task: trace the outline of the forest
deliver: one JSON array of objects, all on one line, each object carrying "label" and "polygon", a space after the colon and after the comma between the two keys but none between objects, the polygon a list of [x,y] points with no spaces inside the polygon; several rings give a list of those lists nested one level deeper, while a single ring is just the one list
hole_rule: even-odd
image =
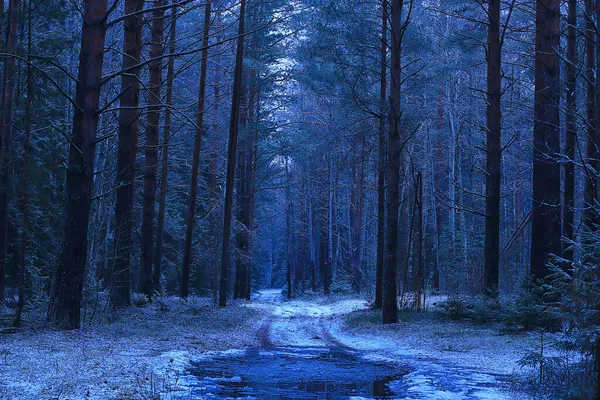
[{"label": "forest", "polygon": [[594,0],[191,0],[0,0],[0,399],[548,399],[600,399],[600,2]]}]

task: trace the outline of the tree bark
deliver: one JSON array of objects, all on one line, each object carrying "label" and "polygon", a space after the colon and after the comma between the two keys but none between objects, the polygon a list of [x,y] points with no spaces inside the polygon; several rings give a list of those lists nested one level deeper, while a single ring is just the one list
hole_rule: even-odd
[{"label": "tree bark", "polygon": [[83,10],[83,23],[75,101],[77,105],[74,110],[72,134],[70,140],[69,157],[67,166],[65,228],[61,254],[57,264],[56,279],[50,313],[56,323],[66,329],[76,329],[80,327],[80,310],[87,250],[87,238],[91,197],[93,185],[95,147],[105,39],[106,34],[107,0],[85,0]]},{"label": "tree bark", "polygon": [[[9,173],[12,148],[13,126],[13,114],[15,85],[18,75],[15,71],[15,57],[9,57],[4,60],[2,91],[0,102],[0,213],[0,303],[4,300],[5,292],[5,277],[8,261],[8,245],[9,199]],[[20,0],[10,0],[8,7],[8,26],[6,32],[6,53],[16,55],[17,39],[19,27]]]},{"label": "tree bark", "polygon": [[23,217],[21,237],[19,282],[18,291],[18,302],[12,326],[21,327],[22,314],[25,303],[25,288],[27,253],[29,240],[28,235],[29,221],[30,171],[30,145],[31,123],[31,105],[33,93],[32,70],[31,66],[32,24],[31,16],[32,4],[32,0],[29,0],[27,7],[27,20],[28,24],[27,37],[27,87],[26,91],[27,95],[25,106],[25,137],[23,147],[23,177],[22,184],[24,193],[23,194],[22,205]]},{"label": "tree bark", "polygon": [[574,240],[575,166],[575,153],[577,129],[576,123],[577,101],[576,95],[577,85],[576,79],[577,75],[578,54],[577,49],[577,0],[568,0],[567,56],[568,62],[566,68],[567,91],[566,108],[566,118],[564,155],[565,159],[564,166],[564,191],[562,245],[562,257],[568,260],[573,260],[573,251],[569,248],[570,242]]},{"label": "tree bark", "polygon": [[423,180],[422,173],[419,171],[417,178],[416,193],[417,223],[416,231],[417,229],[416,247],[417,253],[416,257],[417,259],[416,290],[416,310],[421,311],[423,305],[422,300],[424,284],[423,280],[424,274],[423,234]]},{"label": "tree bark", "polygon": [[329,201],[328,179],[323,179],[321,192],[320,209],[321,213],[320,220],[319,256],[319,263],[320,271],[322,276],[324,295],[328,296],[330,294],[331,284],[331,269],[330,246],[329,230],[330,218],[330,214],[328,209]]},{"label": "tree bark", "polygon": [[363,158],[364,150],[364,138],[361,133],[357,139],[361,144],[359,151],[358,167],[354,166],[353,181],[350,197],[350,211],[351,243],[350,254],[352,281],[353,290],[359,294],[362,286],[362,256],[361,258],[363,228],[362,224],[363,216],[363,208],[364,162]]},{"label": "tree bark", "polygon": [[559,128],[560,120],[560,68],[558,52],[560,47],[560,0],[537,0],[536,17],[535,99],[534,114],[534,143],[532,227],[531,271],[535,278],[543,279],[550,273],[547,264],[550,254],[561,254],[561,226],[560,165],[556,159],[560,152]]},{"label": "tree bark", "polygon": [[387,0],[382,0],[382,30],[380,60],[380,110],[378,138],[379,145],[378,152],[377,214],[377,249],[376,272],[376,278],[375,309],[381,309],[382,305],[382,280],[384,260],[385,244],[385,179],[386,157],[386,148],[385,115],[387,107],[386,101],[387,93],[387,26],[388,22],[387,9]]},{"label": "tree bark", "polygon": [[139,85],[140,68],[135,66],[140,63],[142,42],[142,27],[143,21],[142,14],[138,12],[143,9],[144,0],[126,0],[124,6],[124,34],[122,68],[130,72],[122,74],[119,120],[117,160],[117,184],[115,214],[116,226],[115,250],[110,301],[113,307],[122,307],[130,304],[130,275],[132,242],[132,214],[134,199],[135,171],[135,164],[139,132]]},{"label": "tree bark", "polygon": [[249,114],[249,120],[252,125],[248,146],[248,160],[247,164],[248,188],[248,203],[249,213],[247,230],[248,234],[248,244],[247,257],[248,263],[246,277],[246,300],[250,300],[252,292],[253,253],[254,237],[255,202],[256,184],[256,172],[258,152],[258,126],[260,119],[260,92],[256,92],[254,85],[250,84],[250,90],[251,98]]},{"label": "tree bark", "polygon": [[[218,167],[217,167],[219,155],[218,142],[218,137],[220,130],[219,121],[220,99],[220,83],[216,79],[213,84],[213,88],[215,101],[213,105],[212,140],[210,140],[211,148],[209,172],[210,200],[211,209],[210,218],[210,228],[211,240],[216,243],[218,241],[219,229],[219,220],[217,210],[218,205],[219,193],[217,182],[218,178]],[[212,257],[211,285],[213,302],[214,305],[218,305],[219,277],[219,260],[218,249],[213,248],[211,253]],[[220,67],[219,59],[215,59],[215,74],[219,77]],[[219,34],[217,34],[217,41],[220,41]]]},{"label": "tree bark", "polygon": [[497,296],[499,277],[500,238],[500,208],[501,174],[501,54],[500,31],[500,0],[488,0],[488,18],[487,77],[486,159],[486,206],[484,256],[484,294],[493,297]]},{"label": "tree bark", "polygon": [[399,180],[401,144],[399,122],[401,114],[401,64],[400,60],[402,20],[401,19],[403,0],[392,0],[390,10],[391,42],[390,87],[390,106],[388,114],[389,129],[387,178],[388,186],[388,207],[386,216],[387,222],[387,243],[385,257],[383,280],[383,324],[394,323],[398,321],[397,297],[397,266],[398,232],[399,190]]},{"label": "tree bark", "polygon": [[230,267],[230,245],[231,223],[233,199],[233,191],[239,122],[239,115],[242,86],[242,77],[244,50],[243,48],[244,38],[244,27],[246,0],[241,0],[240,5],[240,16],[239,20],[234,79],[232,98],[228,148],[225,203],[224,212],[224,219],[222,245],[221,270],[220,284],[219,303],[219,307],[225,307],[227,302],[228,278]]},{"label": "tree bark", "polygon": [[598,160],[599,142],[597,134],[596,105],[596,89],[594,68],[595,64],[595,52],[594,48],[595,38],[595,25],[593,20],[591,20],[595,7],[593,0],[585,0],[585,63],[586,85],[586,112],[587,122],[585,172],[584,195],[584,226],[591,231],[598,222],[598,216],[594,209],[596,194],[598,192],[597,183]]}]

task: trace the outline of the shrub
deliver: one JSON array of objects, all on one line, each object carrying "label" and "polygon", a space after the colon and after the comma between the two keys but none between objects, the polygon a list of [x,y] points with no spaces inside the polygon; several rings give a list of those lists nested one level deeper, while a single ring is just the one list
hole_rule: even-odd
[{"label": "shrub", "polygon": [[135,293],[135,291],[132,295],[131,300],[133,305],[140,307],[148,303],[149,301],[148,297],[144,294],[140,293]]}]

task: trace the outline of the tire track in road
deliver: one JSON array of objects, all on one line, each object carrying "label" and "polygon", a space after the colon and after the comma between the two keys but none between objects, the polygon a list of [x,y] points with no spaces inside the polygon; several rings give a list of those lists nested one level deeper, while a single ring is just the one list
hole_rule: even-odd
[{"label": "tire track in road", "polygon": [[258,330],[256,334],[260,348],[266,350],[273,350],[274,346],[270,339],[269,335],[274,318],[274,316],[269,316],[265,321]]},{"label": "tire track in road", "polygon": [[355,354],[356,350],[342,343],[331,335],[330,328],[326,326],[326,319],[321,316],[319,323],[321,330],[322,334],[322,338],[327,347],[331,350],[342,352],[349,354]]}]

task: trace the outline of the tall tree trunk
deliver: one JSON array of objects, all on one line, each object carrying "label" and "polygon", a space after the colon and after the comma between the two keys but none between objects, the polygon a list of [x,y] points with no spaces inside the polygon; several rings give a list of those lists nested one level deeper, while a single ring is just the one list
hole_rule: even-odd
[{"label": "tall tree trunk", "polygon": [[189,293],[190,267],[192,244],[192,238],[195,219],[195,212],[197,196],[199,165],[202,137],[204,132],[203,125],[204,121],[206,82],[208,55],[208,47],[210,35],[210,31],[211,1],[206,1],[205,10],[203,36],[203,46],[200,76],[200,82],[196,120],[196,132],[194,144],[192,167],[192,179],[190,185],[190,193],[188,201],[188,208],[186,218],[186,235],[182,270],[181,293],[181,297],[186,298]]},{"label": "tall tree trunk", "polygon": [[[247,181],[245,164],[247,147],[247,125],[248,117],[247,113],[248,107],[245,103],[244,110],[241,116],[242,124],[242,135],[239,141],[240,149],[237,153],[237,189],[236,191],[237,199],[236,203],[237,207],[237,221],[235,233],[236,261],[234,288],[233,298],[236,299],[245,295],[241,293],[245,292],[245,270],[246,264],[244,259],[247,247],[246,236],[246,224],[244,223],[246,219],[246,195]],[[245,96],[246,103],[249,97]]]},{"label": "tall tree trunk", "polygon": [[[249,119],[252,124],[251,136],[248,145],[248,161],[247,166],[249,206],[248,214],[249,213],[247,232],[248,232],[248,264],[246,276],[246,300],[250,300],[252,292],[252,276],[253,268],[252,268],[254,236],[254,229],[256,182],[256,172],[258,152],[258,126],[260,119],[260,92],[255,92],[256,88],[252,85],[250,86],[251,100],[249,114]],[[254,104],[256,102],[256,111]]]},{"label": "tall tree trunk", "polygon": [[416,310],[421,312],[422,306],[422,300],[424,284],[423,279],[424,266],[423,247],[423,180],[422,173],[419,171],[417,178],[416,193],[415,195],[417,212],[416,243],[417,258],[416,291]]},{"label": "tall tree trunk", "polygon": [[13,326],[20,327],[25,301],[25,286],[26,268],[28,244],[29,210],[29,203],[30,159],[31,109],[31,105],[33,93],[31,60],[32,30],[31,9],[32,11],[32,0],[29,0],[27,7],[27,20],[28,24],[27,37],[27,82],[25,110],[25,138],[23,146],[23,179],[21,184],[23,188],[23,203],[22,205],[23,217],[21,237],[19,283],[18,294],[18,303],[13,322]]},{"label": "tall tree trunk", "polygon": [[105,39],[106,34],[107,0],[85,0],[84,4],[81,48],[79,58],[74,114],[67,169],[66,190],[65,235],[63,241],[61,254],[57,264],[56,279],[50,313],[56,323],[66,329],[76,329],[80,327],[80,310],[86,259],[89,215],[93,185],[95,147]]},{"label": "tall tree trunk", "polygon": [[577,101],[576,96],[577,84],[576,80],[578,59],[577,48],[577,0],[568,0],[567,57],[569,61],[566,66],[567,82],[566,119],[564,155],[565,159],[564,166],[564,194],[563,217],[563,227],[562,236],[563,240],[562,251],[563,258],[569,260],[573,260],[573,251],[569,247],[571,242],[574,238],[574,208],[575,186],[575,152],[577,129],[576,123]]},{"label": "tall tree trunk", "polygon": [[[240,228],[236,238],[238,259],[236,274],[237,280],[236,285],[238,298],[250,299],[250,289],[249,285],[252,262],[251,253],[254,206],[253,180],[254,170],[255,138],[255,111],[256,91],[253,82],[255,77],[252,71],[250,70],[246,113],[243,119],[245,128],[244,137],[241,142],[242,150],[239,155],[239,186],[238,184],[239,212],[238,220]],[[293,204],[291,210],[293,219]],[[237,273],[239,269],[239,276]]]},{"label": "tall tree trunk", "polygon": [[486,205],[484,254],[484,295],[495,297],[498,291],[500,246],[500,201],[501,179],[501,54],[500,31],[500,0],[488,0],[488,18],[487,77],[486,162],[486,195],[485,199]]},{"label": "tall tree trunk", "polygon": [[[249,129],[250,121],[250,111],[252,100],[249,89],[244,98],[244,103],[243,112],[241,116],[242,134],[240,141],[240,150],[237,155],[237,170],[238,174],[237,181],[237,227],[235,236],[236,246],[236,266],[234,288],[234,298],[245,298],[246,294],[246,286],[248,267],[248,259],[247,261],[249,239],[248,232],[249,220],[250,216],[249,211],[249,175],[248,164],[251,151],[248,144],[252,134]],[[248,81],[248,73],[243,80]]]},{"label": "tall tree trunk", "polygon": [[595,51],[594,47],[595,39],[595,22],[591,19],[594,14],[595,5],[593,0],[585,0],[585,61],[586,87],[586,111],[587,123],[585,173],[584,198],[584,224],[587,229],[592,230],[598,222],[598,216],[594,209],[596,195],[598,191],[597,182],[598,160],[598,155],[600,142],[596,133],[598,125],[596,118],[596,91],[594,67],[595,65]]},{"label": "tall tree trunk", "polygon": [[363,228],[362,224],[363,216],[363,196],[364,174],[364,158],[363,160],[365,138],[362,134],[357,138],[361,143],[358,166],[354,168],[356,170],[353,175],[353,181],[350,197],[350,216],[351,238],[350,258],[351,264],[352,284],[353,290],[359,294],[362,286],[362,259],[361,255]]},{"label": "tall tree trunk", "polygon": [[156,172],[158,165],[158,153],[159,121],[162,104],[161,94],[162,72],[162,62],[160,58],[163,52],[164,10],[164,0],[154,0],[154,9],[152,13],[151,45],[150,49],[148,109],[146,136],[144,179],[142,236],[142,259],[140,271],[140,292],[151,298],[153,294],[152,271],[154,243],[153,239],[154,213],[156,185]]},{"label": "tall tree trunk", "polygon": [[[217,211],[217,207],[219,196],[219,192],[217,183],[218,173],[217,165],[219,156],[218,141],[218,136],[220,132],[219,120],[220,100],[220,83],[216,79],[213,84],[214,97],[215,99],[213,107],[212,136],[210,142],[211,146],[209,184],[210,188],[210,203],[211,207],[210,220],[210,227],[211,239],[214,243],[218,241],[219,227],[219,220]],[[218,263],[219,259],[218,250],[215,246],[212,251],[212,260],[211,283],[213,304],[218,306],[219,270]],[[220,71],[218,58],[215,62],[215,73],[218,77]],[[217,33],[217,42],[221,41]]]},{"label": "tall tree trunk", "polygon": [[171,20],[169,44],[169,56],[167,66],[166,106],[165,114],[161,163],[161,182],[156,243],[154,258],[153,285],[154,290],[161,291],[160,283],[164,232],[166,208],[166,196],[168,185],[168,167],[169,143],[171,132],[171,108],[173,104],[173,89],[175,52],[176,32],[177,10],[175,5],[178,0],[172,0]]},{"label": "tall tree trunk", "polygon": [[380,60],[380,110],[378,138],[379,147],[378,152],[377,214],[377,249],[376,272],[376,278],[375,309],[381,309],[382,305],[382,280],[384,260],[385,244],[385,184],[386,150],[385,114],[387,107],[386,101],[387,93],[387,27],[388,23],[387,8],[387,0],[382,0],[382,17],[381,24],[382,30]]},{"label": "tall tree trunk", "polygon": [[240,103],[242,87],[242,77],[244,50],[243,51],[244,35],[244,27],[246,0],[241,0],[240,5],[240,14],[238,32],[232,99],[228,149],[225,202],[222,247],[219,307],[225,307],[227,302],[228,280],[230,265],[230,245],[231,223],[233,200],[233,190],[239,122]]},{"label": "tall tree trunk", "polygon": [[329,227],[330,221],[329,204],[328,183],[329,179],[323,179],[320,197],[320,209],[321,213],[320,220],[319,258],[319,265],[322,277],[324,293],[327,297],[330,294],[331,276],[331,267],[330,246]]},{"label": "tall tree trunk", "polygon": [[383,323],[394,323],[398,320],[397,297],[397,266],[398,232],[399,190],[399,180],[401,143],[399,121],[401,114],[401,67],[400,56],[402,32],[402,14],[403,0],[392,0],[390,10],[391,42],[390,89],[390,106],[388,115],[389,123],[388,162],[387,176],[388,186],[387,233],[387,241],[383,279]]},{"label": "tall tree trunk", "polygon": [[119,120],[117,160],[117,184],[115,213],[116,227],[115,250],[112,279],[112,290],[110,298],[112,306],[117,307],[130,305],[130,271],[132,243],[132,214],[134,199],[135,165],[139,131],[139,83],[142,40],[142,27],[143,21],[142,14],[138,12],[143,9],[144,0],[126,0],[124,6],[125,17],[122,68],[127,72],[122,75]]},{"label": "tall tree trunk", "polygon": [[287,298],[288,300],[292,298],[292,262],[293,244],[292,233],[294,221],[293,220],[293,203],[291,197],[291,187],[290,189],[291,182],[288,163],[288,158],[286,155],[284,160],[286,181],[287,185],[285,189],[286,215],[286,267],[287,265],[286,274]]},{"label": "tall tree trunk", "polygon": [[535,99],[534,118],[533,202],[532,211],[532,227],[531,270],[535,278],[544,278],[550,273],[547,264],[550,254],[560,254],[561,249],[560,178],[560,165],[556,159],[560,152],[559,128],[560,120],[560,68],[558,52],[560,47],[560,0],[537,0],[536,17]]},{"label": "tall tree trunk", "polygon": [[[4,300],[5,292],[5,276],[8,259],[7,253],[8,249],[9,195],[9,173],[12,148],[13,124],[13,111],[15,87],[15,81],[19,79],[15,69],[15,57],[7,57],[4,62],[2,88],[2,96],[0,100],[0,214],[0,302]],[[8,8],[8,26],[6,32],[6,54],[16,54],[17,39],[19,27],[20,0],[10,0]]]}]

